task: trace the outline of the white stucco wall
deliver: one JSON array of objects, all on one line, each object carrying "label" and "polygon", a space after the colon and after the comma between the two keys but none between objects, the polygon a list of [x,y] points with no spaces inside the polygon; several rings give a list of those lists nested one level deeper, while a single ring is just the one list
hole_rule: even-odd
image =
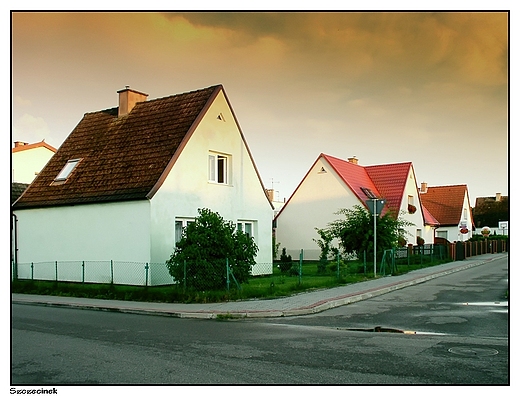
[{"label": "white stucco wall", "polygon": [[[324,159],[320,158],[314,165],[303,182],[291,197],[277,218],[276,225],[276,242],[280,244],[279,253],[285,246],[288,254],[292,255],[294,259],[298,258],[297,253],[304,248],[304,258],[309,260],[319,258],[320,250],[314,239],[320,239],[315,228],[325,228],[330,222],[343,217],[335,214],[340,209],[353,207],[355,205],[361,204],[353,192],[340,179],[336,173]],[[320,172],[323,166],[326,172]]]},{"label": "white stucco wall", "polygon": [[[225,97],[221,91],[184,148],[164,183],[151,200],[152,262],[165,262],[174,250],[175,232],[175,218],[196,218],[199,208],[207,208],[218,213],[226,220],[236,221],[242,220],[255,222],[254,236],[259,249],[256,262],[268,269],[272,263],[272,227],[273,211],[264,192]],[[230,156],[229,184],[217,184],[209,181],[208,172],[208,156],[210,151]],[[219,114],[223,115],[223,120],[218,119]]]},{"label": "white stucco wall", "polygon": [[[400,217],[404,220],[409,221],[415,225],[404,228],[407,232],[406,239],[407,237],[407,244],[411,244],[416,245],[418,233],[420,229],[420,236],[424,239],[426,244],[430,244],[433,243],[434,237],[431,227],[425,227],[424,224],[423,215],[418,193],[417,184],[412,168],[410,168],[404,190],[400,208]],[[409,196],[413,197],[413,205],[417,208],[416,212],[412,214],[408,212],[408,198]]]},{"label": "white stucco wall", "polygon": [[26,183],[28,184],[33,181],[39,171],[40,172],[54,154],[52,151],[45,147],[37,147],[12,153],[12,182]]},{"label": "white stucco wall", "polygon": [[[95,265],[96,261],[111,262],[145,263],[150,262],[150,203],[146,200],[140,201],[100,204],[68,206],[39,209],[16,210],[15,214],[18,220],[16,228],[19,266],[27,271],[27,263],[57,262],[69,262],[68,266],[78,266],[81,261],[86,261],[90,280],[95,278],[93,272],[99,271],[105,273],[108,267],[104,264]],[[125,283],[123,278],[131,276],[131,270],[140,273],[133,278],[144,278],[141,266],[123,266],[118,273],[120,283]]]}]

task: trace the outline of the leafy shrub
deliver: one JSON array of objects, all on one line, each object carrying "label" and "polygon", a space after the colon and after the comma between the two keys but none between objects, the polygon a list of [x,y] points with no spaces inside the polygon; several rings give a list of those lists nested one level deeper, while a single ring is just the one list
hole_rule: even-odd
[{"label": "leafy shrub", "polygon": [[253,239],[246,234],[236,228],[232,222],[224,220],[219,214],[207,209],[199,209],[199,216],[183,230],[182,236],[170,258],[166,264],[171,275],[180,282],[186,282],[186,286],[195,290],[217,290],[227,288],[227,277],[226,260],[234,277],[240,284],[248,281],[258,248]]},{"label": "leafy shrub", "polygon": [[279,267],[281,272],[285,274],[289,273],[293,265],[291,255],[287,255],[286,251],[286,247],[282,248],[282,252],[280,258],[280,262]]}]

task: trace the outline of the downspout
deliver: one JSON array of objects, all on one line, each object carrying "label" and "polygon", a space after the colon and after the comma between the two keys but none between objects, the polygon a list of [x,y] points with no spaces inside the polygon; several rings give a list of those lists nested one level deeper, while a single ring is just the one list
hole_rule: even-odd
[{"label": "downspout", "polygon": [[12,249],[13,249],[12,253],[13,265],[14,277],[13,275],[14,281],[18,279],[17,275],[18,275],[18,258],[17,229],[17,222],[18,222],[16,214],[12,213],[12,234],[14,245],[14,247],[12,244]]}]

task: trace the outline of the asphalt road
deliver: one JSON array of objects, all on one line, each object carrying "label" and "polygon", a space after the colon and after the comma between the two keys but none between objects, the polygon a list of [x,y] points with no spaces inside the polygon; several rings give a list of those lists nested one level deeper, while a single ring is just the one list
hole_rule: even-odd
[{"label": "asphalt road", "polygon": [[[483,265],[374,298],[305,317],[254,320],[250,319],[225,321],[188,319],[12,304],[11,363],[11,385],[24,385],[153,384],[370,384],[385,385],[440,384],[450,385],[484,384],[507,385],[510,381],[509,373],[508,310],[504,299],[507,288],[507,260],[497,260],[487,265]],[[373,332],[374,327],[381,327],[382,332]]]}]

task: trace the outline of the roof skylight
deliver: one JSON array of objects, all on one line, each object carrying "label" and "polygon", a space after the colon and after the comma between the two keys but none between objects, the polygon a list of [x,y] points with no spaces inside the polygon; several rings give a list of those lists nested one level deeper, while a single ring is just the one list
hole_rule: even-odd
[{"label": "roof skylight", "polygon": [[60,182],[66,181],[72,172],[76,167],[81,160],[82,159],[72,159],[74,160],[69,160],[62,169],[54,180],[56,182]]}]

